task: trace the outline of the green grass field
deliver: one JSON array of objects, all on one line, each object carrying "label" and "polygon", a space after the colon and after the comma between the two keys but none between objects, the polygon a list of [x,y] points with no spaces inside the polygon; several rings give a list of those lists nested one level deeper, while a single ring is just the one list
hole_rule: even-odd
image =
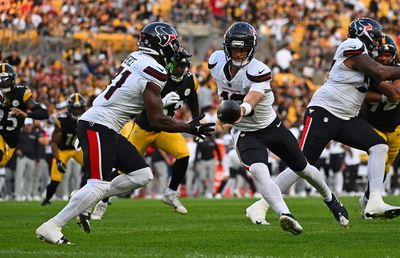
[{"label": "green grass field", "polygon": [[[366,221],[361,219],[359,215],[358,198],[347,197],[340,200],[347,206],[350,216],[350,228],[342,229],[336,222],[320,198],[285,198],[292,211],[304,228],[304,233],[298,236],[282,231],[279,225],[277,216],[270,211],[267,216],[272,226],[253,225],[244,215],[244,210],[255,199],[226,199],[220,200],[182,199],[189,211],[189,215],[180,215],[158,200],[137,200],[115,199],[103,221],[92,221],[92,232],[88,234],[83,233],[73,220],[63,230],[64,234],[75,245],[61,246],[48,244],[36,238],[35,229],[43,222],[54,215],[64,206],[66,202],[54,202],[51,207],[42,207],[36,202],[0,202],[0,257],[207,257],[400,257],[400,251],[400,219]],[[400,203],[400,197],[386,197],[386,201],[391,204]]]}]

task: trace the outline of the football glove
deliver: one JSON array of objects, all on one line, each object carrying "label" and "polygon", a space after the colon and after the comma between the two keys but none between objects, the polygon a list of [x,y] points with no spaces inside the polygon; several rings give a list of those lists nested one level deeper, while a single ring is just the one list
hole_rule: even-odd
[{"label": "football glove", "polygon": [[214,132],[215,128],[214,129],[215,123],[200,123],[200,120],[204,118],[204,116],[206,115],[202,114],[201,115],[193,119],[189,124],[191,127],[191,129],[190,134],[194,135],[200,138],[201,139],[205,139],[206,136],[211,136],[211,133]]},{"label": "football glove", "polygon": [[65,164],[60,160],[57,160],[57,167],[60,173],[64,174],[65,173],[67,168]]},{"label": "football glove", "polygon": [[172,91],[173,92],[168,93],[162,100],[163,104],[163,107],[167,107],[171,105],[173,105],[179,102],[180,98],[180,97],[177,93]]}]

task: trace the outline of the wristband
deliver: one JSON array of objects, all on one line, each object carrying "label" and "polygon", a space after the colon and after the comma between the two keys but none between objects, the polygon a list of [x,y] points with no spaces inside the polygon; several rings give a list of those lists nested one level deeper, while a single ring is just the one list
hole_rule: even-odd
[{"label": "wristband", "polygon": [[243,107],[245,111],[243,116],[245,116],[249,114],[252,110],[252,106],[248,103],[247,102],[243,102],[240,106],[241,107]]}]

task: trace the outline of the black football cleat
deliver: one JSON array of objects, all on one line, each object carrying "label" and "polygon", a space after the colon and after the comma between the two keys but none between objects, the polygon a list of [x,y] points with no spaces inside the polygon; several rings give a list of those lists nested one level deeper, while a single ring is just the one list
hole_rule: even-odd
[{"label": "black football cleat", "polygon": [[348,213],[346,209],[336,197],[332,192],[332,200],[329,202],[324,201],[334,216],[337,221],[341,226],[346,227],[349,223],[349,217]]}]

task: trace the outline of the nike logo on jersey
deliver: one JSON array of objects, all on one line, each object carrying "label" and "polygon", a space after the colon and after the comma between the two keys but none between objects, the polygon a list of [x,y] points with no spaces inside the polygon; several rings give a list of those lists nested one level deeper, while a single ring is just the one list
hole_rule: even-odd
[{"label": "nike logo on jersey", "polygon": [[266,69],[262,69],[264,70],[258,71],[258,74],[260,74]]},{"label": "nike logo on jersey", "polygon": [[326,123],[330,120],[329,119],[328,117],[324,117],[323,121]]},{"label": "nike logo on jersey", "polygon": [[279,128],[281,124],[281,121],[275,126]]},{"label": "nike logo on jersey", "polygon": [[156,68],[162,72],[164,71],[164,69],[159,67]]},{"label": "nike logo on jersey", "polygon": [[311,109],[310,107],[309,111],[310,115],[313,111],[314,113],[314,109]]},{"label": "nike logo on jersey", "polygon": [[355,46],[349,46],[349,48],[354,49],[358,48]]},{"label": "nike logo on jersey", "polygon": [[244,137],[245,135],[245,133],[241,133],[240,136],[240,137]]}]

